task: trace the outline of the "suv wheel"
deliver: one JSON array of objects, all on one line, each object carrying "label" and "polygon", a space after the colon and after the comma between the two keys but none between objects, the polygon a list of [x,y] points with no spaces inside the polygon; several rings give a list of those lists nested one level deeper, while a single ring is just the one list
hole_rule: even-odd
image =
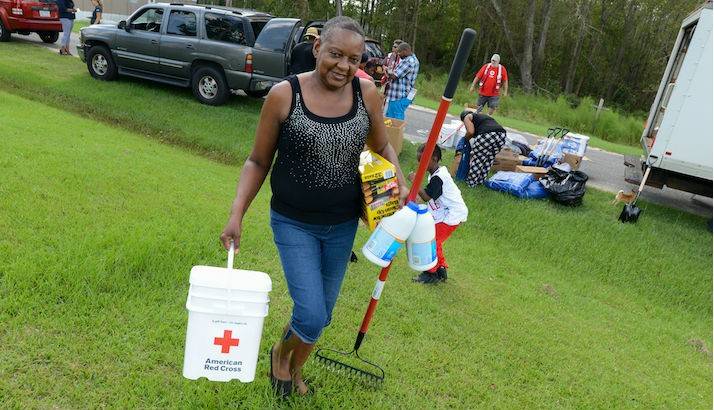
[{"label": "suv wheel", "polygon": [[200,66],[193,72],[191,85],[194,95],[202,103],[210,105],[221,105],[225,103],[229,96],[229,90],[224,75],[222,71],[211,66]]},{"label": "suv wheel", "polygon": [[245,90],[245,93],[249,96],[255,98],[260,98],[264,97],[268,94],[269,90],[270,89],[267,89],[263,90]]},{"label": "suv wheel", "polygon": [[59,32],[50,32],[46,31],[44,32],[37,32],[37,33],[43,42],[46,43],[50,44],[54,43],[58,40],[59,36]]},{"label": "suv wheel", "polygon": [[97,45],[91,47],[87,53],[86,61],[89,73],[95,78],[101,80],[108,81],[116,79],[117,75],[117,69],[110,52],[106,47]]},{"label": "suv wheel", "polygon": [[2,20],[1,18],[0,20],[0,42],[6,42],[10,40],[10,31],[3,25]]}]

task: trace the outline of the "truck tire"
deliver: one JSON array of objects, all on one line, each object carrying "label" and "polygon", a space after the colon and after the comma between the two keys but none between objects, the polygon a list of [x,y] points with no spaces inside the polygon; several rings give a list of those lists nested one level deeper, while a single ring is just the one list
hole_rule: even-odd
[{"label": "truck tire", "polygon": [[0,19],[0,42],[6,42],[10,40],[10,32],[4,25],[2,21],[2,19]]},{"label": "truck tire", "polygon": [[104,46],[96,45],[91,47],[87,52],[86,58],[86,62],[89,73],[98,80],[109,81],[113,80],[117,78],[117,68],[110,51]]},{"label": "truck tire", "polygon": [[37,33],[43,42],[46,43],[50,44],[54,43],[58,40],[59,36],[59,32],[40,31],[42,32],[37,32]]},{"label": "truck tire", "polygon": [[264,90],[245,90],[245,93],[249,96],[255,98],[261,98],[265,97],[268,93],[270,89],[266,89]]},{"label": "truck tire", "polygon": [[202,103],[216,106],[224,104],[229,97],[230,93],[225,77],[222,71],[212,66],[198,66],[193,73],[191,82],[191,86],[194,96]]}]

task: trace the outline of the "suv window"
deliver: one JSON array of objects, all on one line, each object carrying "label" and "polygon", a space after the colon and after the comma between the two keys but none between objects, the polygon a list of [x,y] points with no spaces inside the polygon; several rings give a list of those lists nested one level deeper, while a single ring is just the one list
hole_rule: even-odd
[{"label": "suv window", "polygon": [[133,30],[149,31],[158,33],[160,32],[163,15],[163,9],[157,8],[149,8],[145,9],[131,21],[130,28]]},{"label": "suv window", "polygon": [[186,36],[196,36],[196,15],[192,12],[177,10],[172,10],[170,14],[168,23],[167,34]]},{"label": "suv window", "polygon": [[222,41],[242,45],[247,45],[247,41],[245,37],[244,28],[242,19],[236,17],[211,13],[206,13],[204,16],[205,21],[206,35],[210,40]]},{"label": "suv window", "polygon": [[255,47],[258,48],[271,51],[283,52],[286,48],[290,35],[290,33],[294,26],[293,21],[277,21],[273,20],[269,24],[265,26],[256,40]]},{"label": "suv window", "polygon": [[257,38],[267,23],[267,21],[251,21],[251,27],[253,31],[255,38]]}]

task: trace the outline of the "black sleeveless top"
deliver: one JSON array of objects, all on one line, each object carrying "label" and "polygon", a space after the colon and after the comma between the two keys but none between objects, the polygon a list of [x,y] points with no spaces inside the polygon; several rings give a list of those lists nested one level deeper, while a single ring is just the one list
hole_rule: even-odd
[{"label": "black sleeveless top", "polygon": [[272,169],[271,180],[272,193],[271,208],[282,215],[305,223],[327,225],[342,223],[359,216],[360,211],[359,156],[364,147],[370,127],[370,120],[362,97],[359,80],[356,76],[352,81],[353,97],[352,109],[344,116],[331,118],[318,116],[310,111],[303,100],[299,82],[296,76],[289,76],[288,80],[292,88],[292,102],[289,115],[281,125],[277,145],[277,157]]}]

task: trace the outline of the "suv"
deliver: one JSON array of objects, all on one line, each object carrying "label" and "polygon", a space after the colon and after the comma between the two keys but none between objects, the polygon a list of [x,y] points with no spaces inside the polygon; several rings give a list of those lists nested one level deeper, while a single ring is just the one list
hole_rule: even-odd
[{"label": "suv", "polygon": [[196,98],[204,104],[217,105],[225,103],[232,90],[244,90],[249,96],[262,97],[288,74],[289,56],[296,38],[301,38],[304,30],[299,19],[274,17],[268,14],[251,10],[220,7],[158,3],[151,3],[140,8],[127,19],[115,25],[95,25],[81,29],[77,50],[80,57],[86,63],[90,74],[98,80],[112,80],[121,74],[191,88]]},{"label": "suv", "polygon": [[11,33],[15,33],[28,35],[32,32],[36,32],[45,43],[52,43],[56,42],[62,29],[59,19],[58,8],[54,0],[0,0],[0,42],[5,42],[10,40]]}]

